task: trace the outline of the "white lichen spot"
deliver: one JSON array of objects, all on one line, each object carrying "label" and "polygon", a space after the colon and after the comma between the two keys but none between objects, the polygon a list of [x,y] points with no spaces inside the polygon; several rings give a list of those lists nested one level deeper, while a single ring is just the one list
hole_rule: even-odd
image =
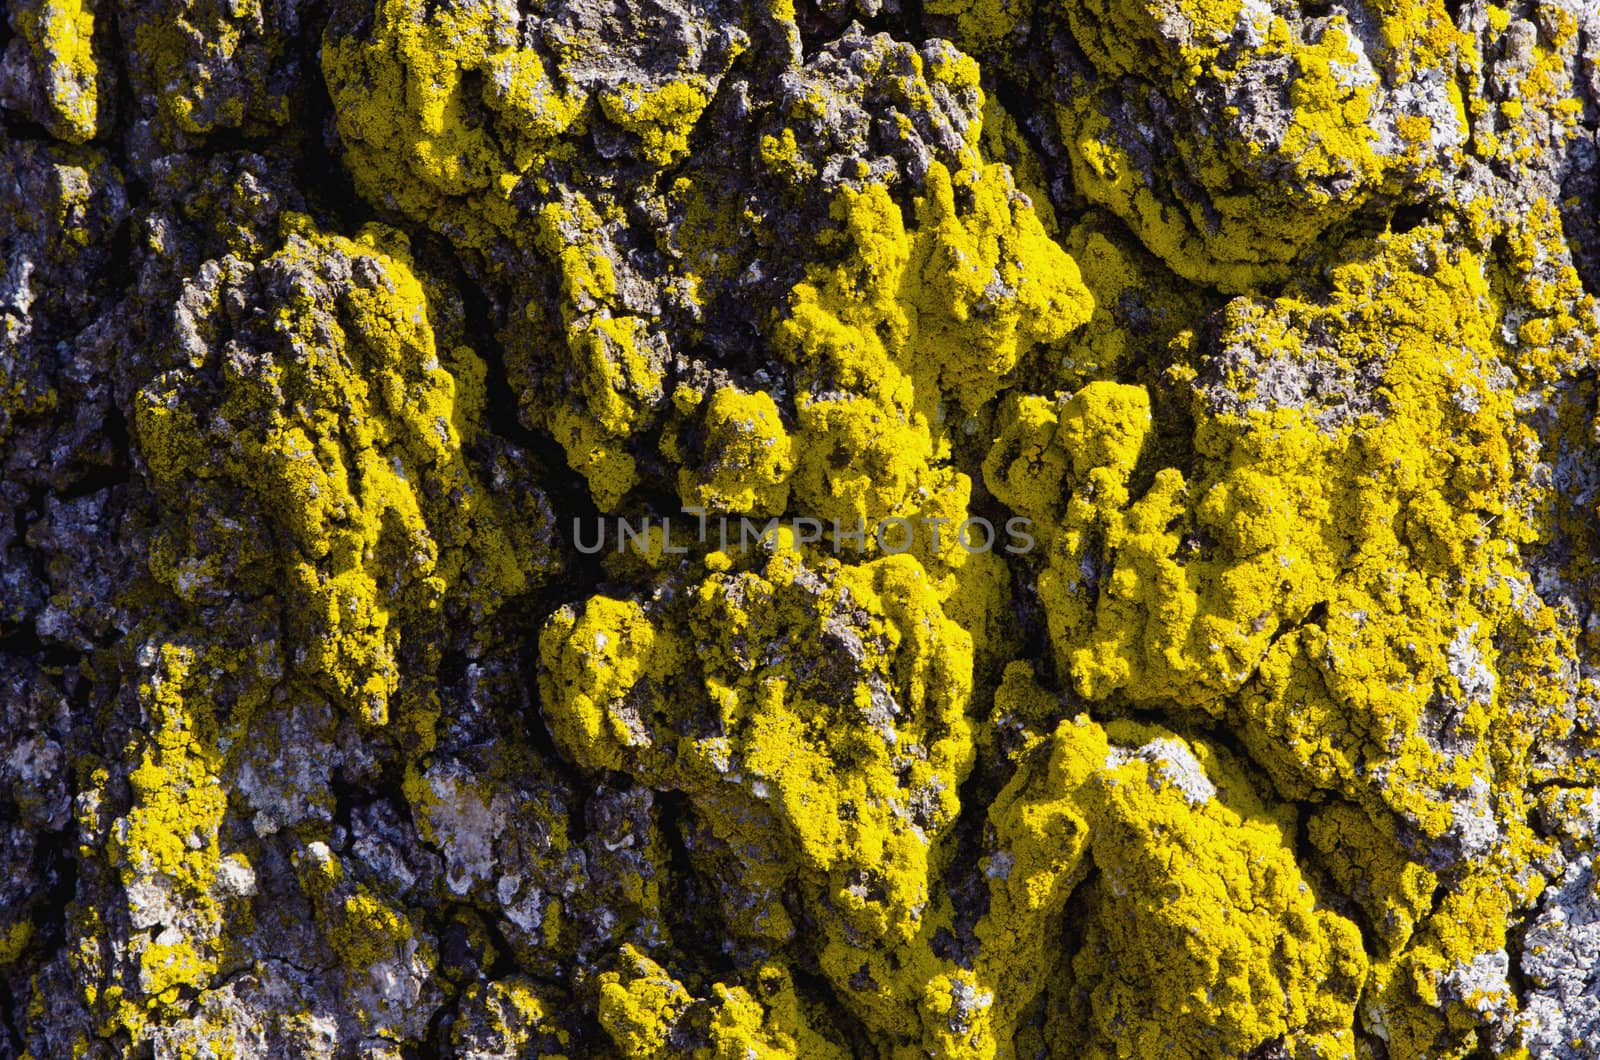
[{"label": "white lichen spot", "polygon": [[1475,623],[1459,630],[1447,648],[1448,671],[1459,682],[1463,695],[1470,701],[1487,704],[1493,696],[1497,684],[1495,674],[1484,664],[1482,655],[1472,640],[1479,626]]},{"label": "white lichen spot", "polygon": [[989,857],[985,870],[986,877],[990,879],[1008,880],[1015,861],[1014,856],[1008,851],[999,851]]},{"label": "white lichen spot", "polygon": [[1108,754],[1105,765],[1107,770],[1113,770],[1133,760],[1143,760],[1151,766],[1149,776],[1152,787],[1159,791],[1164,783],[1178,790],[1191,805],[1199,806],[1216,796],[1217,791],[1199,762],[1185,743],[1175,738],[1158,738],[1134,750],[1114,746]]},{"label": "white lichen spot", "polygon": [[467,895],[475,882],[489,879],[493,862],[493,844],[496,831],[494,815],[480,795],[450,772],[434,772],[427,779],[433,797],[423,809],[432,837],[447,859],[446,884],[455,895]]}]

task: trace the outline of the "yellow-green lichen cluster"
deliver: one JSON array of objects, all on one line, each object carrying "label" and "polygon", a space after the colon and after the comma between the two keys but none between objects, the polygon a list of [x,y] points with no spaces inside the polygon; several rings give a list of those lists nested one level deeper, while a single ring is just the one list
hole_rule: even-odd
[{"label": "yellow-green lichen cluster", "polygon": [[931,0],[926,5],[547,2],[28,0],[9,8],[0,71],[0,730],[0,960],[0,1054],[32,1057],[774,1057],[1424,1060],[1592,1056],[1600,1045],[1600,901],[1592,866],[1600,807],[1600,486],[1595,338],[1600,332],[1600,16],[1572,0],[1455,4],[1440,0]]},{"label": "yellow-green lichen cluster", "polygon": [[1082,194],[1117,213],[1153,252],[1178,274],[1232,291],[1289,277],[1290,264],[1326,232],[1379,196],[1420,195],[1452,165],[1468,137],[1467,114],[1452,72],[1462,42],[1443,0],[1377,4],[1356,19],[1342,10],[1320,12],[1297,5],[1198,0],[1095,0],[1061,5],[1049,17],[1065,22],[1078,49],[1057,75],[1053,116]]},{"label": "yellow-green lichen cluster", "polygon": [[7,15],[13,29],[27,45],[26,74],[42,105],[33,115],[57,138],[68,143],[82,143],[95,137],[100,111],[100,74],[94,46],[95,6],[76,0],[45,0],[16,4]]},{"label": "yellow-green lichen cluster", "polygon": [[[451,591],[471,585],[474,613],[487,616],[504,597],[523,591],[539,564],[528,525],[517,526],[487,495],[460,451],[480,427],[482,365],[469,347],[440,350],[429,322],[424,286],[405,263],[403,244],[386,251],[383,232],[371,229],[357,240],[326,237],[291,215],[280,251],[258,264],[228,258],[200,276],[183,323],[194,343],[187,364],[161,375],[141,395],[134,422],[153,482],[192,513],[153,541],[151,574],[179,599],[195,603],[215,595],[221,579],[291,596],[306,669],[334,700],[376,725],[388,720],[390,699],[402,693],[398,659],[407,626],[423,638],[418,651],[438,652],[426,631],[441,624]],[[204,352],[205,335],[222,326],[229,294],[259,283],[273,309],[249,321],[263,345],[249,353],[236,346],[212,363]],[[198,408],[179,399],[189,374],[201,371],[220,380],[212,408]],[[258,527],[234,519],[227,507],[244,500],[268,515],[280,544],[262,540]],[[430,698],[424,690],[406,690],[421,710]],[[252,425],[249,434],[233,434],[235,423]]]}]

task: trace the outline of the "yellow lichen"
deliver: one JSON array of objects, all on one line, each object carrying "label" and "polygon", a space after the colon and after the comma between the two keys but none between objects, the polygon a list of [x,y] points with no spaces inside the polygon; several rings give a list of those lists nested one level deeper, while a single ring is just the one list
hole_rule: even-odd
[{"label": "yellow lichen", "polygon": [[518,219],[508,197],[543,149],[578,119],[584,98],[555,84],[537,52],[519,45],[515,11],[499,7],[428,6],[417,0],[377,0],[370,39],[330,36],[322,51],[323,69],[336,103],[341,137],[352,152],[352,171],[359,189],[374,200],[389,202],[411,215],[439,223],[455,217],[454,203],[465,203],[473,223],[463,230],[463,238],[480,249],[513,229]]},{"label": "yellow lichen", "polygon": [[[997,165],[951,174],[937,162],[929,171],[929,195],[917,203],[917,227],[907,232],[899,209],[881,186],[845,193],[836,208],[854,256],[843,266],[817,270],[793,292],[790,317],[779,326],[784,346],[818,396],[797,397],[796,501],[816,517],[850,526],[917,514],[916,500],[940,488],[932,462],[942,454],[947,400],[972,409],[991,399],[1021,355],[1037,343],[1059,340],[1087,318],[1092,302],[1071,259],[1048,239],[1029,205],[1012,187],[1007,168]],[[953,202],[958,187],[972,208],[958,215]]]},{"label": "yellow lichen", "polygon": [[682,158],[688,152],[688,139],[695,123],[709,102],[709,96],[701,85],[688,81],[671,81],[658,86],[622,85],[617,90],[600,95],[600,106],[606,116],[639,139],[641,155],[653,165],[665,167]]},{"label": "yellow lichen", "polygon": [[[1519,464],[1532,449],[1503,389],[1492,384],[1504,332],[1494,325],[1496,302],[1481,259],[1439,245],[1436,230],[1384,238],[1368,255],[1333,272],[1332,292],[1323,298],[1236,299],[1226,310],[1219,350],[1262,360],[1203,364],[1198,378],[1176,368],[1169,378],[1194,385],[1197,465],[1140,472],[1151,423],[1142,388],[1093,383],[1062,404],[1028,396],[1009,400],[984,472],[997,497],[1041,523],[1051,555],[1039,581],[1060,669],[1089,700],[1189,707],[1229,721],[1281,790],[1300,798],[1330,790],[1362,809],[1332,811],[1313,819],[1312,840],[1326,850],[1331,872],[1383,927],[1384,948],[1372,965],[1373,1014],[1412,1055],[1455,1055],[1479,1017],[1511,1003],[1505,995],[1462,1002],[1450,1020],[1434,1012],[1441,984],[1503,946],[1507,922],[1538,892],[1526,866],[1541,848],[1523,810],[1534,728],[1548,739],[1563,738],[1562,714],[1510,712],[1505,703],[1559,703],[1553,617],[1515,568],[1518,549],[1534,539]],[[1429,909],[1432,878],[1405,849],[1394,820],[1474,858],[1441,907]],[[1454,705],[1447,731],[1427,720],[1440,696]],[[1518,354],[1530,366],[1556,351],[1544,346]],[[1249,365],[1274,364],[1272,388]],[[1474,893],[1479,915],[1461,914]],[[1161,1025],[1183,1023],[1175,1009]],[[1119,922],[1108,910],[1094,924]]]},{"label": "yellow lichen", "polygon": [[706,403],[704,457],[697,474],[686,468],[679,472],[679,491],[686,508],[741,514],[779,514],[787,508],[789,476],[794,466],[791,444],[774,401],[766,392],[745,393],[732,388],[719,388]]},{"label": "yellow lichen", "polygon": [[[459,427],[478,420],[436,348],[423,287],[408,265],[404,242],[376,228],[356,240],[323,236],[302,219],[291,219],[283,247],[264,267],[298,274],[286,304],[275,308],[262,339],[278,351],[266,372],[249,374],[223,364],[221,406],[233,418],[260,423],[260,431],[230,444],[222,461],[213,459],[200,421],[174,398],[183,376],[158,380],[144,394],[134,421],[158,488],[171,491],[180,508],[203,503],[208,483],[243,485],[293,544],[279,555],[262,554],[260,540],[223,526],[219,536],[246,558],[246,568],[269,585],[295,594],[294,625],[305,642],[310,665],[332,694],[375,725],[388,721],[390,700],[400,689],[396,658],[402,631],[396,618],[438,622],[453,587],[470,588],[480,614],[526,587],[534,562],[530,529],[511,524],[465,463]],[[204,599],[217,561],[179,534],[157,541],[152,572],[182,600]],[[354,262],[354,280],[335,290],[318,272],[329,254]],[[426,696],[409,708],[425,741]],[[471,366],[471,351],[456,351],[453,361]],[[247,282],[242,270],[229,281]]]},{"label": "yellow lichen", "polygon": [[[1121,216],[1154,254],[1179,275],[1235,292],[1290,276],[1290,263],[1373,194],[1427,174],[1439,151],[1454,150],[1465,138],[1462,126],[1381,143],[1371,126],[1380,77],[1373,62],[1386,63],[1402,96],[1429,83],[1430,70],[1451,63],[1459,43],[1439,0],[1386,4],[1379,10],[1385,50],[1369,56],[1345,14],[1293,24],[1267,6],[1241,4],[1234,0],[1097,0],[1066,8],[1067,19],[1094,69],[1065,72],[1071,86],[1053,112],[1071,154],[1075,181],[1086,196]],[[1280,134],[1278,122],[1246,123],[1232,106],[1195,126],[1172,129],[1160,148],[1177,162],[1151,157],[1152,116],[1103,87],[1122,77],[1138,77],[1172,101],[1203,98],[1248,76],[1285,80],[1287,111]]]},{"label": "yellow lichen", "polygon": [[71,143],[83,143],[96,136],[99,113],[99,68],[92,43],[95,16],[93,3],[82,0],[26,0],[17,4],[13,14],[15,28],[30,45],[48,111],[40,118],[54,136]]},{"label": "yellow lichen", "polygon": [[[697,660],[668,623],[654,622],[637,602],[592,598],[581,613],[558,612],[540,639],[546,714],[561,745],[587,766],[627,770],[649,783],[687,791],[757,897],[797,884],[826,932],[820,965],[843,989],[869,965],[875,989],[848,988],[863,1017],[887,1031],[914,1015],[936,967],[920,942],[934,927],[925,913],[941,851],[931,843],[956,817],[956,788],[973,760],[972,734],[964,712],[970,689],[970,637],[945,617],[920,565],[908,556],[892,556],[859,566],[824,565],[825,583],[808,571],[785,530],[762,571],[714,575],[701,585],[690,605],[695,626],[724,630],[727,641],[705,647]],[[796,930],[781,906],[765,898],[746,911],[729,908],[737,931],[780,942]],[[700,711],[719,719],[708,735],[691,736],[685,725]],[[765,663],[741,645],[769,645]],[[902,964],[898,953],[920,951],[922,960]]]},{"label": "yellow lichen", "polygon": [[[347,233],[338,189],[292,195],[312,142],[269,127],[326,105],[278,64],[297,43],[256,0],[160,0],[115,46],[138,123],[113,154],[126,169],[137,283],[88,284],[111,163],[90,148],[16,139],[22,197],[46,207],[6,227],[0,421],[7,476],[5,647],[45,645],[50,666],[16,684],[62,705],[41,727],[94,737],[66,783],[31,783],[31,742],[2,761],[23,817],[71,819],[79,870],[58,961],[36,887],[0,922],[0,969],[33,992],[22,1031],[71,1052],[230,1056],[337,1026],[337,1049],[477,1055],[763,1057],[1440,1058],[1531,1055],[1541,1025],[1526,929],[1564,914],[1543,888],[1591,852],[1600,699],[1591,670],[1600,522],[1588,469],[1596,435],[1595,306],[1571,262],[1594,254],[1584,20],[1561,5],[1375,0],[1351,7],[1233,0],[935,0],[826,39],[846,8],[604,12],[409,0],[343,0],[315,18],[341,161],[381,224]],[[75,145],[103,134],[91,4],[25,0],[13,11],[4,104]],[[115,534],[135,583],[101,601],[69,556],[77,532]],[[280,1005],[278,975],[306,1001],[271,1028],[221,1023],[222,1005]],[[609,524],[603,557],[546,524],[576,507]],[[82,444],[108,399],[128,414],[128,444]],[[149,340],[124,358],[109,340],[124,313]],[[74,1024],[44,995],[69,976]],[[289,874],[254,902],[257,869]],[[212,167],[192,196],[182,160]]]}]

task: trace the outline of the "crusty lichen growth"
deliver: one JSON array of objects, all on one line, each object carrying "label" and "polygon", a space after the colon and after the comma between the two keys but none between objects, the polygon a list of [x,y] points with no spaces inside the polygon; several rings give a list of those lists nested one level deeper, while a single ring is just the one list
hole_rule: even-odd
[{"label": "crusty lichen growth", "polygon": [[7,59],[20,67],[23,81],[41,103],[42,114],[35,110],[36,117],[56,138],[71,143],[85,143],[96,136],[100,112],[100,70],[94,47],[95,5],[78,0],[23,0],[9,8],[8,19],[28,51],[26,58],[15,53]]},{"label": "crusty lichen growth", "polygon": [[[834,206],[849,256],[838,266],[813,269],[793,293],[788,317],[779,326],[780,342],[798,367],[796,500],[802,511],[833,524],[874,526],[886,518],[924,514],[925,499],[949,482],[947,418],[990,401],[1021,356],[1037,344],[1059,341],[1087,319],[1093,303],[1073,261],[1045,233],[1027,198],[1016,191],[1003,164],[951,172],[936,162],[928,172],[928,193],[915,204],[916,226],[908,230],[900,208],[881,185],[844,193]],[[957,212],[958,191],[968,205]]]},{"label": "crusty lichen growth", "polygon": [[383,0],[365,15],[374,23],[368,39],[331,36],[323,50],[323,68],[338,109],[341,137],[352,153],[351,170],[364,194],[417,217],[472,217],[460,236],[474,246],[487,246],[492,231],[514,225],[516,216],[508,200],[521,176],[554,138],[578,120],[583,100],[555,85],[539,52],[519,45],[514,11],[493,5],[431,7],[411,0]]},{"label": "crusty lichen growth", "polygon": [[774,400],[765,392],[745,393],[730,387],[719,388],[707,401],[704,414],[704,457],[698,469],[685,468],[679,472],[679,492],[686,510],[700,509],[715,513],[777,515],[788,508],[788,481],[794,467],[793,445]]},{"label": "crusty lichen growth", "polygon": [[283,0],[159,0],[138,15],[125,12],[121,32],[133,42],[128,73],[140,109],[164,140],[181,146],[221,129],[259,133],[288,126],[298,91],[296,75],[304,59],[294,53],[302,15]]},{"label": "crusty lichen growth", "polygon": [[[1534,543],[1541,500],[1525,463],[1535,444],[1498,379],[1508,375],[1494,294],[1481,258],[1443,246],[1435,229],[1385,239],[1333,274],[1332,291],[1312,302],[1291,292],[1271,302],[1239,298],[1226,309],[1217,353],[1174,375],[1194,386],[1197,462],[1188,472],[1159,467],[1140,496],[1131,492],[1152,431],[1146,389],[1096,382],[1057,402],[1026,396],[1005,407],[1003,431],[984,468],[997,497],[1048,526],[1050,558],[1038,581],[1060,670],[1087,699],[1180,705],[1228,721],[1283,793],[1334,792],[1366,813],[1318,816],[1311,833],[1345,887],[1363,895],[1372,921],[1409,925],[1373,956],[1370,1013],[1413,1055],[1444,1055],[1479,1016],[1514,1004],[1507,986],[1450,1001],[1449,982],[1504,949],[1509,920],[1537,896],[1542,841],[1527,825],[1532,747],[1567,735],[1559,705],[1569,693],[1546,643],[1558,621],[1519,572],[1518,553]],[[1422,866],[1405,857],[1394,821],[1435,847]],[[1418,907],[1444,865],[1455,884],[1437,908]],[[1523,348],[1520,368],[1531,373],[1544,353]],[[1336,834],[1365,853],[1325,845]],[[1451,705],[1448,722],[1437,721],[1440,699]]]},{"label": "crusty lichen growth", "polygon": [[[1291,851],[1293,815],[1274,814],[1256,798],[1248,778],[1220,752],[1152,727],[1120,723],[1103,728],[1082,717],[1060,723],[989,809],[996,847],[984,862],[992,893],[989,916],[978,926],[994,964],[1009,1024],[1041,989],[1061,998],[1044,1030],[1052,1051],[1099,1057],[1133,1055],[1240,1056],[1277,1041],[1293,1056],[1354,1056],[1353,1017],[1367,967],[1355,924],[1323,908],[1300,874]],[[1078,905],[1083,943],[1074,956],[1058,957],[1062,915],[1070,893]],[[1098,874],[1084,884],[1091,862]]]},{"label": "crusty lichen growth", "polygon": [[1377,4],[1368,27],[1359,27],[1341,10],[1318,17],[1281,5],[1202,0],[1095,0],[1061,7],[1080,54],[1067,54],[1055,83],[1054,121],[1072,160],[1073,178],[1087,197],[1115,211],[1175,273],[1232,291],[1289,277],[1292,261],[1371,198],[1413,183],[1437,181],[1441,168],[1454,165],[1467,138],[1467,115],[1452,73],[1460,43],[1443,0]]},{"label": "crusty lichen growth", "polygon": [[939,841],[959,812],[956,792],[972,763],[972,734],[965,712],[971,689],[971,637],[946,617],[922,567],[910,556],[892,556],[854,567],[830,562],[813,571],[784,531],[761,570],[712,575],[687,596],[687,618],[697,628],[726,630],[728,640],[698,655],[668,614],[653,617],[639,601],[597,597],[577,611],[559,610],[540,636],[546,715],[560,745],[586,766],[627,771],[652,786],[684,791],[706,818],[709,849],[741,882],[723,898],[730,931],[768,945],[795,942],[798,925],[775,896],[793,890],[821,930],[819,964],[871,1026],[892,1037],[915,1027],[925,985],[941,965],[925,947],[940,913],[932,886],[947,852]]},{"label": "crusty lichen growth", "polygon": [[192,652],[170,645],[162,645],[148,685],[149,743],[129,776],[134,804],[113,832],[113,860],[121,869],[134,924],[173,922],[173,906],[196,918],[197,923],[171,926],[150,938],[139,957],[139,988],[154,1003],[176,1004],[181,988],[205,988],[217,971],[224,912],[212,894],[223,862],[218,838],[227,799],[218,776],[220,761],[215,724],[202,690],[192,688],[188,671],[195,661]]},{"label": "crusty lichen growth", "polygon": [[[442,621],[448,601],[482,617],[525,588],[541,564],[527,526],[511,521],[469,468],[461,450],[479,429],[483,396],[469,386],[482,372],[471,348],[437,349],[423,286],[405,262],[405,245],[392,233],[373,228],[356,240],[321,235],[304,219],[289,217],[281,250],[257,265],[230,258],[203,270],[184,315],[197,347],[186,365],[160,376],[142,392],[134,423],[154,483],[194,517],[156,538],[150,572],[182,601],[213,600],[223,577],[289,593],[295,601],[293,624],[308,667],[328,694],[373,725],[387,723],[391,699],[402,693],[398,660],[406,630],[420,633]],[[201,337],[220,327],[230,301],[274,300],[273,309],[247,321],[257,347],[213,360]],[[242,493],[271,522],[284,541],[276,546],[229,519],[222,499]],[[200,372],[221,382],[214,411],[180,400],[189,379]],[[426,694],[412,689],[414,741],[428,741]],[[249,435],[234,435],[235,424],[251,424]]]},{"label": "crusty lichen growth", "polygon": [[0,1049],[33,1057],[748,1057],[1585,1060],[1600,1041],[1600,901],[1592,867],[1600,828],[1600,384],[1595,383],[1600,273],[1600,12],[1577,0],[1136,0],[598,4],[406,0],[22,0],[7,7],[0,87],[0,820]]}]

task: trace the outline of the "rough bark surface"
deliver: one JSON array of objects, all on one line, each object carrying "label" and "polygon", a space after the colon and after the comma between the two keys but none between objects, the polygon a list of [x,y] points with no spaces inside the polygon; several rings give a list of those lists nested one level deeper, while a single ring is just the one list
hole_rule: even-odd
[{"label": "rough bark surface", "polygon": [[0,20],[0,1057],[859,1057],[1410,1060],[1600,1056],[1600,350],[1600,11],[1588,0],[167,0],[6,0]]}]

